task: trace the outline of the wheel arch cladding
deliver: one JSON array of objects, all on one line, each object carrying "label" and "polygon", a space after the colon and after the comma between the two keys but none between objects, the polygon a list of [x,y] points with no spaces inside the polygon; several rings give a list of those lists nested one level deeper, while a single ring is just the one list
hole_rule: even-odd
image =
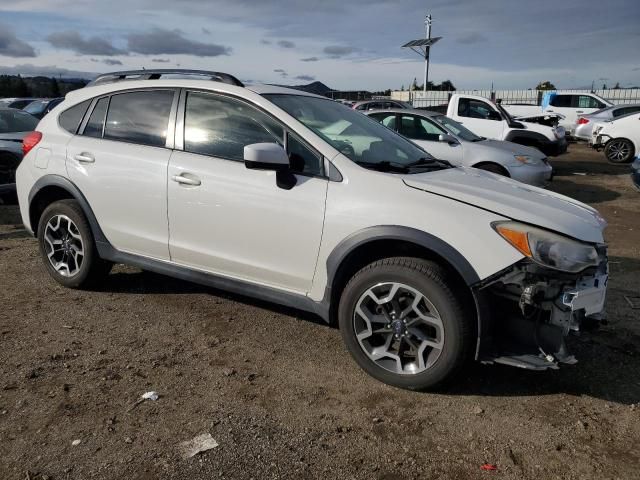
[{"label": "wheel arch cladding", "polygon": [[34,234],[37,234],[37,229],[40,217],[48,205],[56,201],[64,199],[73,199],[78,202],[89,223],[96,242],[107,242],[105,237],[88,202],[77,186],[67,179],[58,175],[45,175],[36,181],[31,190],[28,197],[29,207],[29,220]]},{"label": "wheel arch cladding", "polygon": [[428,233],[408,227],[391,225],[366,228],[349,236],[336,246],[327,259],[327,286],[325,292],[325,299],[330,305],[330,322],[334,324],[337,319],[337,309],[341,293],[353,274],[368,264],[379,259],[392,256],[414,256],[427,259],[434,260],[453,273],[454,277],[467,288],[471,296],[473,296],[472,286],[480,281],[478,274],[464,256],[448,243]]}]

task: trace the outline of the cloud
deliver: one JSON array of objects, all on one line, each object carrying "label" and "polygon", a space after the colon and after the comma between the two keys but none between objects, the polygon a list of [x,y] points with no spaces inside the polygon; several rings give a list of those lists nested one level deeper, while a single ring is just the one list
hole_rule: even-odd
[{"label": "cloud", "polygon": [[274,69],[273,71],[280,74],[280,76],[285,77],[289,76],[288,75],[287,72],[283,69]]},{"label": "cloud", "polygon": [[154,58],[153,57],[152,62],[157,63],[169,63],[170,61],[170,59],[162,58]]},{"label": "cloud", "polygon": [[262,39],[260,43],[264,45],[271,45],[272,42],[268,40],[264,39]]},{"label": "cloud", "polygon": [[208,29],[204,27],[202,29],[202,33],[207,35],[211,35],[212,32]]},{"label": "cloud", "polygon": [[315,62],[319,61],[319,58],[314,56],[313,57],[309,57],[300,59],[300,61],[305,62]]},{"label": "cloud", "polygon": [[212,57],[231,54],[231,48],[226,46],[214,44],[209,44],[190,40],[184,37],[180,30],[170,30],[159,28],[154,28],[146,33],[132,33],[127,36],[129,50],[136,53],[148,55],[167,54],[179,54],[192,55],[202,57]]},{"label": "cloud", "polygon": [[484,42],[488,40],[486,36],[479,32],[472,32],[458,37],[456,41],[461,44],[473,44],[481,42]]},{"label": "cloud", "polygon": [[122,63],[120,60],[108,58],[104,59],[102,59],[90,58],[91,62],[98,63],[103,63],[107,65],[122,65]]},{"label": "cloud", "polygon": [[16,37],[12,30],[0,23],[0,56],[17,57],[36,57],[36,52],[32,46]]},{"label": "cloud", "polygon": [[306,75],[299,75],[294,78],[298,80],[309,81],[314,81],[315,79],[315,77],[314,76]]},{"label": "cloud", "polygon": [[356,52],[358,49],[354,47],[343,46],[339,46],[328,46],[323,49],[323,52],[328,55],[332,58],[340,58],[346,55]]},{"label": "cloud", "polygon": [[0,74],[16,75],[20,75],[28,77],[35,76],[61,77],[70,78],[78,78],[91,79],[98,75],[94,72],[90,72],[71,70],[55,66],[38,66],[31,64],[20,64],[10,67],[4,66],[0,66]]},{"label": "cloud", "polygon": [[295,48],[295,46],[296,46],[294,42],[287,40],[281,40],[277,42],[278,45],[283,48]]},{"label": "cloud", "polygon": [[70,50],[78,54],[85,55],[99,55],[110,56],[127,54],[125,52],[115,47],[109,42],[102,38],[96,36],[84,39],[78,32],[70,30],[50,34],[46,40],[55,48]]}]

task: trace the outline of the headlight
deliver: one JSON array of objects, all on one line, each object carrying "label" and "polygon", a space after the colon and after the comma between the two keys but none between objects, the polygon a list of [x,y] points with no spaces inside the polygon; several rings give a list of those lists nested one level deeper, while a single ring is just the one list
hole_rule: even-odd
[{"label": "headlight", "polygon": [[529,165],[534,165],[539,163],[538,159],[531,157],[527,155],[514,155],[514,162],[512,162],[513,167],[514,166]]},{"label": "headlight", "polygon": [[567,272],[577,273],[589,267],[598,265],[598,255],[596,249],[591,245],[584,243],[538,228],[515,222],[496,222],[491,224],[498,234],[524,255],[543,266]]}]

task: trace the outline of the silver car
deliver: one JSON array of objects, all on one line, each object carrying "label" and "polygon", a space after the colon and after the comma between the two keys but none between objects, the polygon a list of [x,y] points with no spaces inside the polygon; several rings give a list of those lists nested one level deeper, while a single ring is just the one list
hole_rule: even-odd
[{"label": "silver car", "polygon": [[409,104],[401,101],[395,100],[367,100],[363,101],[359,101],[353,104],[352,108],[359,111],[379,110],[398,109],[412,109],[413,107]]},{"label": "silver car", "polygon": [[598,122],[610,121],[616,118],[640,111],[640,104],[622,104],[604,108],[592,113],[579,116],[570,132],[570,136],[583,140],[591,141],[593,125]]},{"label": "silver car", "polygon": [[457,166],[474,167],[500,174],[531,185],[544,187],[552,180],[553,170],[544,154],[537,149],[505,141],[487,139],[473,133],[458,122],[440,113],[420,110],[394,109],[390,110],[365,112],[365,114],[410,139],[433,156],[448,161]]}]

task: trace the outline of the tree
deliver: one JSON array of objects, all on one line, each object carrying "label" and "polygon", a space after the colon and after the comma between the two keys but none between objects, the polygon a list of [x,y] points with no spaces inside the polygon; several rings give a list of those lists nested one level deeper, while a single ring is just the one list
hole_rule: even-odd
[{"label": "tree", "polygon": [[618,82],[616,82],[615,87],[614,85],[613,89],[621,89],[620,83]]},{"label": "tree", "polygon": [[542,82],[541,82],[537,85],[536,90],[556,90],[556,88],[554,84],[553,84],[549,81],[544,81]]}]

